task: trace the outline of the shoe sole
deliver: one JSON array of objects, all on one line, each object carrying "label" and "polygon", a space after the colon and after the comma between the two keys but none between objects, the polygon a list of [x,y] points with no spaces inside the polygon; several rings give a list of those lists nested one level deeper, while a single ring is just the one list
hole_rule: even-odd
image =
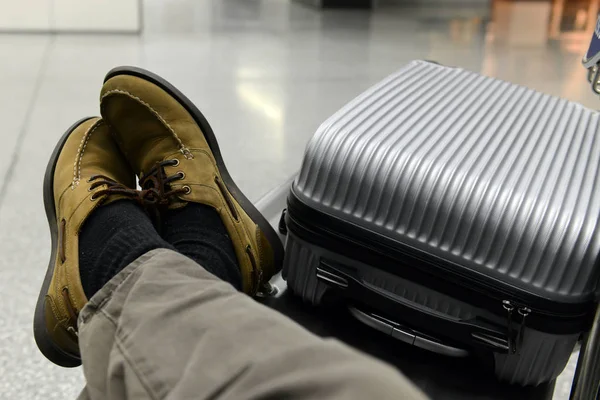
[{"label": "shoe sole", "polygon": [[50,229],[51,237],[51,254],[46,274],[39,295],[35,310],[33,327],[35,340],[39,349],[45,357],[57,365],[65,367],[76,367],[82,364],[80,356],[66,352],[57,345],[51,338],[47,330],[45,315],[45,299],[53,276],[55,264],[58,235],[58,227],[56,217],[54,194],[54,175],[58,158],[63,147],[70,134],[79,126],[93,117],[88,117],[78,121],[67,130],[60,139],[51,156],[44,176],[43,191],[44,205]]},{"label": "shoe sole", "polygon": [[259,227],[271,245],[274,254],[275,268],[275,274],[281,270],[283,263],[284,250],[279,236],[268,221],[264,217],[246,197],[234,182],[225,165],[217,140],[213,131],[205,117],[191,101],[187,97],[171,84],[161,77],[151,72],[137,67],[123,66],[112,69],[105,77],[104,82],[118,75],[129,75],[144,79],[156,85],[173,97],[188,111],[200,128],[203,133],[214,156],[223,181],[231,194],[242,208]]}]

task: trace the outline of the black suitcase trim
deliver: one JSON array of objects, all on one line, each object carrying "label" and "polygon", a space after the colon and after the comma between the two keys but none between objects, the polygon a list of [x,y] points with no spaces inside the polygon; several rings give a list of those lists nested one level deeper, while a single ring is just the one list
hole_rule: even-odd
[{"label": "black suitcase trim", "polygon": [[[527,319],[527,326],[547,333],[568,334],[583,332],[588,330],[593,316],[595,301],[594,297],[578,303],[569,303],[559,302],[538,296],[489,277],[461,273],[461,268],[452,263],[397,242],[381,235],[312,208],[297,198],[292,190],[288,198],[288,209],[285,217],[287,229],[302,239],[369,264],[398,276],[426,286],[445,294],[485,309],[501,317],[508,314],[502,303],[507,300],[518,306],[525,306],[532,310]],[[395,307],[386,307],[392,316],[399,311]],[[398,268],[399,260],[405,260],[407,268]],[[361,297],[353,295],[349,296],[356,299]]]}]

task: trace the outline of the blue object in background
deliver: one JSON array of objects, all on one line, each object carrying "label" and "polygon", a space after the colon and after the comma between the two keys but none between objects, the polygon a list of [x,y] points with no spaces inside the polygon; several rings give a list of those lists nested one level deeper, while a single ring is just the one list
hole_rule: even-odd
[{"label": "blue object in background", "polygon": [[584,66],[589,69],[597,65],[600,60],[600,15],[596,24],[595,30],[592,36],[589,48],[583,60]]}]

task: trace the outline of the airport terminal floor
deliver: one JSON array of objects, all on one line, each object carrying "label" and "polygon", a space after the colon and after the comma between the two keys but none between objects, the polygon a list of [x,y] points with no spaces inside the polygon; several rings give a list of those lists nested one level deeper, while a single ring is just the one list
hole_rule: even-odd
[{"label": "airport terminal floor", "polygon": [[[322,121],[355,96],[412,60],[423,59],[460,67],[524,85],[595,108],[600,107],[600,100],[589,88],[581,62],[595,22],[596,7],[585,2],[543,2],[495,1],[488,5],[456,6],[388,4],[383,1],[375,10],[319,9],[290,0],[145,0],[140,3],[143,29],[140,34],[7,32],[0,34],[0,263],[0,397],[7,399],[53,399],[74,398],[84,385],[81,369],[65,369],[52,365],[38,351],[32,337],[32,314],[49,254],[50,237],[41,198],[42,175],[50,153],[60,135],[77,119],[99,114],[98,100],[104,74],[117,65],[137,65],[159,74],[181,89],[204,113],[216,133],[231,174],[250,199],[255,201],[298,171],[305,145]],[[571,364],[557,383],[555,399],[567,399],[574,368]]]}]

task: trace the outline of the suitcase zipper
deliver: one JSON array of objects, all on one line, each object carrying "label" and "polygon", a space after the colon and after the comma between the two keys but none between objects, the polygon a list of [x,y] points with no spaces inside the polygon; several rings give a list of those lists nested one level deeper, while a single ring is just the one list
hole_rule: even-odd
[{"label": "suitcase zipper", "polygon": [[513,354],[516,352],[515,345],[513,338],[513,331],[512,327],[514,306],[509,300],[503,300],[502,303],[503,307],[507,312],[507,336],[508,348],[509,352]]},{"label": "suitcase zipper", "polygon": [[530,308],[526,307],[521,307],[518,311],[522,318],[521,321],[521,325],[517,339],[517,346],[519,350],[522,348],[524,336],[524,332],[526,325],[526,319],[529,314],[531,314],[532,310]]},{"label": "suitcase zipper", "polygon": [[[526,318],[531,314],[532,310],[528,307],[515,305],[514,303],[509,300],[503,300],[502,303],[503,308],[507,311],[507,337],[509,353],[512,354],[519,352],[522,347],[525,327],[526,327]],[[520,327],[516,338],[514,338],[513,330],[514,314],[515,309],[521,317]]]}]

